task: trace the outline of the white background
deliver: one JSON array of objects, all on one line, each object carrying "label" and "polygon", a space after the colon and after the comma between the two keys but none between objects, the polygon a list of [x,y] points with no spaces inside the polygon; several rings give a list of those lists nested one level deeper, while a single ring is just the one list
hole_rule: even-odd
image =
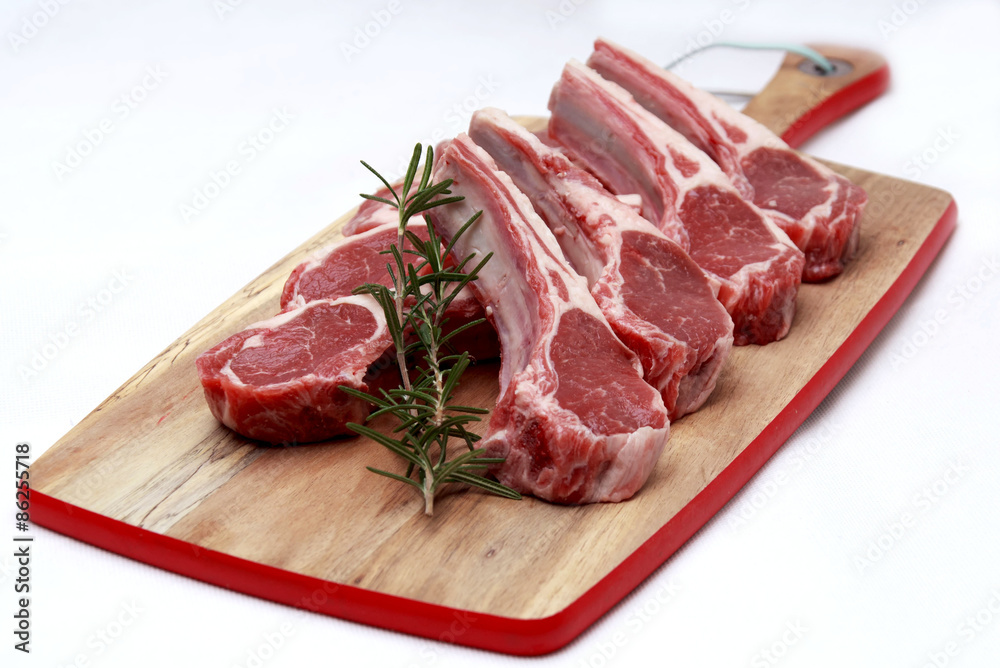
[{"label": "white background", "polygon": [[[604,34],[664,63],[713,26],[723,40],[836,42],[866,46],[884,52],[893,67],[893,86],[885,96],[816,136],[803,147],[815,155],[947,189],[959,203],[959,228],[905,305],[831,395],[733,501],[632,595],[563,651],[531,661],[446,645],[307,613],[194,582],[37,528],[34,542],[31,656],[12,651],[12,549],[0,546],[0,664],[22,666],[69,666],[80,656],[92,666],[254,666],[262,646],[265,666],[701,666],[844,666],[994,665],[1000,653],[1000,455],[997,450],[1000,307],[998,191],[1000,143],[1000,10],[996,2],[796,2],[728,0],[694,3],[583,2],[559,1],[474,3],[400,1],[400,10],[357,54],[343,51],[386,2],[325,3],[244,1],[228,11],[212,0],[152,3],[71,1],[43,16],[45,1],[5,0],[0,16],[0,330],[0,441],[8,477],[15,443],[30,441],[36,458],[131,375],[201,317],[376,186],[357,160],[393,171],[415,141],[464,130],[463,106],[493,105],[517,113],[544,113],[549,89],[568,57],[586,58],[593,37]],[[683,72],[700,85],[756,89],[769,77],[780,57],[719,50],[691,64]],[[198,216],[180,212],[229,160],[239,160],[241,170]],[[266,126],[277,108],[295,117],[250,161],[240,144]],[[56,166],[106,119],[112,130],[67,173]],[[14,516],[6,511],[0,541],[9,546]],[[25,373],[43,350],[49,354],[35,374]],[[943,320],[930,337],[926,322],[943,313]],[[46,346],[72,329],[56,352]],[[121,95],[143,98],[123,108]],[[122,631],[108,645],[99,634]]]}]

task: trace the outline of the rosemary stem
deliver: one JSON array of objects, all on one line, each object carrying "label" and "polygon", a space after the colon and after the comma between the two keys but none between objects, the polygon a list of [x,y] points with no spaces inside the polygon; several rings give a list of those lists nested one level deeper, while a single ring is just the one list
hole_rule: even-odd
[{"label": "rosemary stem", "polygon": [[434,340],[434,346],[429,352],[430,363],[433,369],[435,386],[434,389],[434,396],[436,400],[435,412],[431,422],[435,427],[439,427],[443,421],[445,408],[445,397],[443,397],[443,377],[441,368],[438,359],[438,352],[437,342]]},{"label": "rosemary stem", "polygon": [[[428,351],[434,374],[436,406],[434,416],[432,420],[435,427],[439,427],[443,421],[446,408],[446,399],[443,395],[443,374],[439,361],[439,351],[440,345],[437,334],[441,329],[442,310],[438,308],[432,313],[431,344]],[[435,299],[435,305],[439,304],[442,298],[442,286],[438,283],[434,283],[433,288]],[[442,452],[442,462],[444,457]]]},{"label": "rosemary stem", "polygon": [[433,467],[428,467],[424,480],[423,490],[425,502],[425,507],[424,511],[426,516],[433,516],[434,488],[434,484]]},{"label": "rosemary stem", "polygon": [[[404,311],[405,291],[402,284],[407,278],[403,267],[398,267],[394,298],[397,320],[400,324],[404,324]],[[401,338],[400,345],[397,346],[396,359],[401,375],[404,388],[408,391],[412,390],[405,356],[405,347]],[[404,217],[404,207],[399,207],[399,213],[400,221],[397,233],[397,246],[401,254],[404,247],[406,219]],[[403,199],[405,203],[408,191],[404,195]]]}]

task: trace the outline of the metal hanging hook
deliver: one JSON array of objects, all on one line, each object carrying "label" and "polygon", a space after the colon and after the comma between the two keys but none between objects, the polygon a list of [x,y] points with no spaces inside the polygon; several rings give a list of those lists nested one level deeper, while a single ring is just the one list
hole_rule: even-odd
[{"label": "metal hanging hook", "polygon": [[[820,76],[827,76],[841,73],[845,68],[830,60],[815,50],[805,45],[789,43],[757,43],[721,41],[708,44],[695,49],[683,55],[666,65],[664,69],[671,69],[685,60],[698,53],[714,47],[726,47],[739,49],[762,50],[775,50],[795,53],[804,57],[803,65],[807,65],[812,70],[808,73]],[[707,91],[721,97],[748,99],[754,97],[757,93],[744,91],[711,90]]]},{"label": "metal hanging hook", "polygon": [[832,74],[837,70],[831,61],[818,52],[808,46],[790,43],[755,43],[741,42],[719,41],[702,46],[683,55],[664,67],[670,69],[693,55],[714,47],[727,47],[740,49],[763,50],[777,50],[795,53],[811,61],[825,75]]}]

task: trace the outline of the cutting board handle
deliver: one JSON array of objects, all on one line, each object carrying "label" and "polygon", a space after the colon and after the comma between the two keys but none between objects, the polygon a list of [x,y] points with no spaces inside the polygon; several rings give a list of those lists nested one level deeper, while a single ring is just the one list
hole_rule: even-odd
[{"label": "cutting board handle", "polygon": [[882,94],[889,86],[889,67],[881,55],[867,50],[835,45],[808,45],[835,63],[836,70],[831,74],[824,74],[809,60],[798,54],[788,53],[778,71],[761,92],[752,99],[744,109],[744,113],[757,120],[779,135],[791,146],[798,146],[820,129]]}]

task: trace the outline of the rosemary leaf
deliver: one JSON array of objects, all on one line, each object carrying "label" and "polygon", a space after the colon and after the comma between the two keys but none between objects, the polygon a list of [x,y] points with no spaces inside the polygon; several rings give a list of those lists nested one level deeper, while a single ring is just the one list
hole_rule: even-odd
[{"label": "rosemary leaf", "polygon": [[449,476],[452,480],[478,487],[497,495],[512,499],[518,500],[522,498],[521,494],[501,484],[474,474],[463,471],[459,471]]},{"label": "rosemary leaf", "polygon": [[384,198],[373,195],[363,194],[363,193],[359,195],[365,199],[379,202],[384,203],[391,206],[396,206],[395,202],[388,200]]},{"label": "rosemary leaf", "polygon": [[[369,165],[363,160],[360,160],[361,164],[374,174],[386,187],[394,196],[396,195],[395,191],[386,179],[379,173],[373,168]],[[397,207],[400,203],[398,196],[396,196]]]},{"label": "rosemary leaf", "polygon": [[[434,154],[432,146],[428,145],[427,150],[426,158],[419,186],[418,191],[422,191],[426,189],[429,184],[430,179],[434,162],[433,160]],[[449,185],[452,184],[450,178],[448,181]]]},{"label": "rosemary leaf", "polygon": [[389,472],[369,466],[368,465],[367,470],[380,475],[400,481],[413,486],[420,490],[422,485],[410,478]]},{"label": "rosemary leaf", "polygon": [[[418,167],[421,154],[421,145],[417,144],[414,149],[405,177],[402,191],[404,198],[409,192]],[[429,162],[426,169],[430,169],[430,163]]]},{"label": "rosemary leaf", "polygon": [[422,465],[420,458],[415,455],[400,442],[390,438],[374,430],[355,423],[348,423],[347,427],[359,434],[367,437],[379,443],[409,461],[417,465]]}]

